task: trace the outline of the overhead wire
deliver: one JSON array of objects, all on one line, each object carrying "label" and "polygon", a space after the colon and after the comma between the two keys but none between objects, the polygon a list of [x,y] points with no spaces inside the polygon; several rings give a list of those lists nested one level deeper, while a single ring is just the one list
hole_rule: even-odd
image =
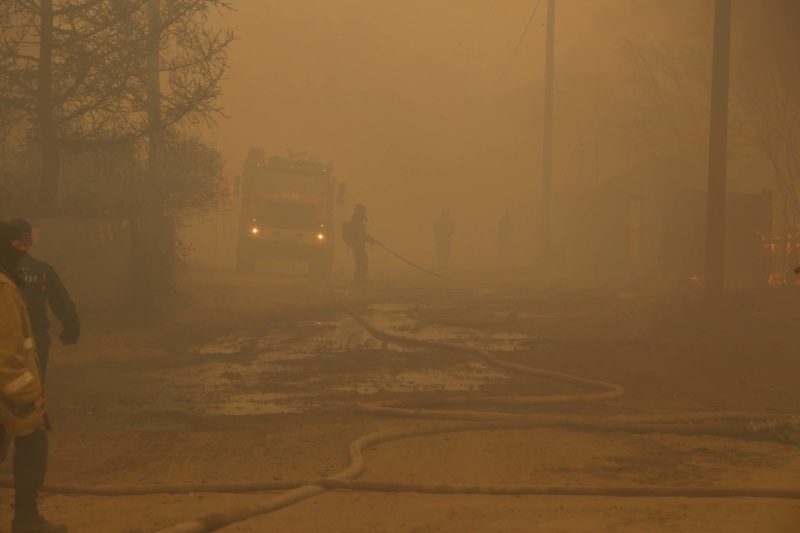
[{"label": "overhead wire", "polygon": [[493,0],[489,8],[484,17],[480,27],[480,30],[484,30],[483,29],[488,21],[490,16],[494,10],[494,9],[496,5],[496,0]]},{"label": "overhead wire", "polygon": [[504,78],[509,68],[517,54],[535,16],[541,3],[541,0],[536,0],[536,3],[529,17],[522,34],[513,52],[501,74],[493,86],[493,90],[497,88],[497,87]]}]

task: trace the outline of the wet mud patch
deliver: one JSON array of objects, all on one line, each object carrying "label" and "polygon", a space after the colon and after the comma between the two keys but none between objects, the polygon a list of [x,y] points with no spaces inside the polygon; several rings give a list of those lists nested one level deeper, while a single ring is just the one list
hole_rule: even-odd
[{"label": "wet mud patch", "polygon": [[[343,315],[325,320],[311,320],[267,332],[250,332],[215,338],[195,348],[195,354],[219,356],[213,361],[151,373],[150,377],[161,383],[162,406],[168,409],[219,416],[298,413],[316,409],[331,409],[370,397],[423,394],[436,392],[477,391],[508,379],[509,373],[491,367],[467,355],[399,346],[374,339],[351,317]],[[500,331],[484,332],[463,328],[420,323],[408,314],[409,304],[379,303],[368,306],[368,317],[376,326],[396,334],[496,350],[514,350],[529,340],[525,335]]]},{"label": "wet mud patch", "polygon": [[459,325],[450,320],[443,323],[436,323],[434,318],[427,321],[422,321],[413,315],[417,312],[414,306],[399,304],[373,304],[366,309],[365,315],[372,325],[379,329],[401,336],[407,336],[417,340],[435,341],[499,352],[516,350],[531,341],[531,337],[523,333],[506,331],[493,328],[478,328],[467,325]]}]

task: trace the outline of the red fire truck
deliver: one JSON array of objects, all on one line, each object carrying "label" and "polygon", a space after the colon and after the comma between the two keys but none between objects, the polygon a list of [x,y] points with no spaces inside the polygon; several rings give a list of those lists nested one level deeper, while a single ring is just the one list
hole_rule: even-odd
[{"label": "red fire truck", "polygon": [[244,170],[239,180],[241,200],[240,228],[238,233],[236,265],[239,270],[252,272],[257,258],[264,257],[282,260],[299,260],[309,263],[309,272],[314,275],[327,275],[331,273],[334,260],[334,205],[343,203],[344,188],[342,184],[337,185],[331,164],[319,162],[303,153],[298,154],[290,152],[287,157],[273,156],[266,160],[262,150],[251,149],[247,157]]}]

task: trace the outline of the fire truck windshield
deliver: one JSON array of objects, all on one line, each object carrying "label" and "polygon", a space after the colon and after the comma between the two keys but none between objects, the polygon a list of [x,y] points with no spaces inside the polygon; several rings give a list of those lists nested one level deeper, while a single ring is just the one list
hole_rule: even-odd
[{"label": "fire truck windshield", "polygon": [[261,173],[255,177],[253,185],[254,192],[271,193],[282,193],[321,196],[326,194],[326,177],[319,175],[309,175],[285,173],[269,171]]}]

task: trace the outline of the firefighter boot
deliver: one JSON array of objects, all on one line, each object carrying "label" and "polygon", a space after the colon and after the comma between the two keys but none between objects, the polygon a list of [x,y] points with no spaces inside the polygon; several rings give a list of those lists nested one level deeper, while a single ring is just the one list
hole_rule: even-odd
[{"label": "firefighter boot", "polygon": [[12,533],[67,533],[68,529],[66,525],[62,524],[55,524],[47,520],[42,516],[38,514],[19,517],[21,516],[16,516],[12,522]]},{"label": "firefighter boot", "polygon": [[35,497],[32,504],[28,503],[29,498],[22,500],[17,498],[14,517],[12,523],[12,533],[67,533],[68,529],[66,525],[62,524],[55,524],[45,519],[38,511],[38,502]]},{"label": "firefighter boot", "polygon": [[2,437],[0,437],[0,463],[5,462],[6,458],[8,457],[8,453],[12,442],[12,438],[2,431]]}]

